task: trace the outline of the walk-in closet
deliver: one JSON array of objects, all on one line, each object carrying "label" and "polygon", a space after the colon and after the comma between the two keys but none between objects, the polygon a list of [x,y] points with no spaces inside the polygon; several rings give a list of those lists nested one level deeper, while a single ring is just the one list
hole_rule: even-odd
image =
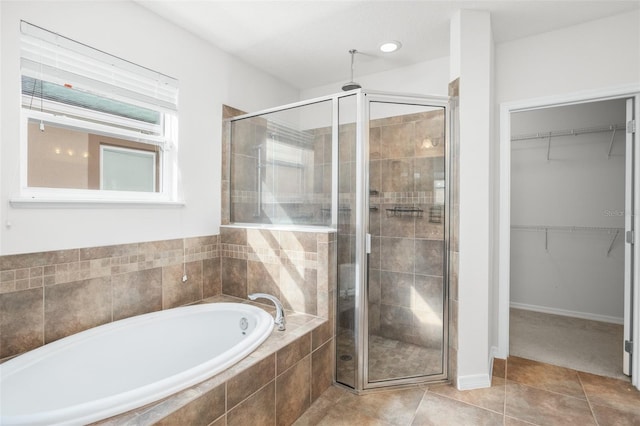
[{"label": "walk-in closet", "polygon": [[511,114],[511,220],[509,353],[512,355],[612,377],[623,378],[623,329],[625,310],[625,258],[625,222],[629,217],[627,173],[629,169],[626,136],[627,100],[614,99],[520,111]]}]

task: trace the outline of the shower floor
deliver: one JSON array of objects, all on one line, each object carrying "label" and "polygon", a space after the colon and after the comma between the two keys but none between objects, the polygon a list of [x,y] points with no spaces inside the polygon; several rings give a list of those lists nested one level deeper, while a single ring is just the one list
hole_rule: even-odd
[{"label": "shower floor", "polygon": [[[371,382],[438,374],[442,373],[442,354],[440,349],[428,348],[372,334],[369,338],[369,366],[368,375]],[[349,330],[344,330],[339,333],[337,340],[337,381],[346,384],[353,386],[355,381],[355,366],[356,358],[353,349],[354,334]]]}]

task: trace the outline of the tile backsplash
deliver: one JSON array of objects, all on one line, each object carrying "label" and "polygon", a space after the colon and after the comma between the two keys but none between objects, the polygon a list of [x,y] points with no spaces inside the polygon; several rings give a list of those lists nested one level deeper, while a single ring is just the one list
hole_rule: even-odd
[{"label": "tile backsplash", "polygon": [[222,259],[222,293],[246,299],[248,293],[260,292],[273,294],[280,299],[286,309],[313,315],[332,320],[333,303],[336,275],[333,265],[336,247],[334,232],[306,232],[287,230],[232,227],[222,227],[220,238],[220,255]]},{"label": "tile backsplash", "polygon": [[[35,253],[0,256],[0,359],[13,356],[86,329],[128,317],[189,304],[221,293],[222,288],[220,271],[219,236],[209,236]],[[184,274],[188,279],[183,282]]]},{"label": "tile backsplash", "polygon": [[75,333],[104,324],[133,316],[189,304],[222,294],[244,298],[251,292],[266,292],[278,296],[288,309],[329,319],[332,324],[333,297],[335,289],[335,271],[330,266],[335,254],[334,233],[234,228],[222,228],[220,235],[13,255],[0,256],[0,360],[14,356]]}]

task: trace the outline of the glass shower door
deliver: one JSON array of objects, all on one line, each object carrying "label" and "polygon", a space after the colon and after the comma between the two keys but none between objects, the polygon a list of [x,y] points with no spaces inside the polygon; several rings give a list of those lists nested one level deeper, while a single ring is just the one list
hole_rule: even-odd
[{"label": "glass shower door", "polygon": [[336,382],[360,392],[383,387],[447,380],[448,321],[447,304],[446,250],[448,246],[447,217],[447,144],[448,99],[363,92],[342,96],[337,101],[338,116],[334,125],[337,143],[334,148],[336,157],[337,298],[336,303]]},{"label": "glass shower door", "polygon": [[368,224],[370,244],[367,266],[367,332],[365,382],[369,388],[429,379],[446,379],[447,326],[445,210],[446,193],[445,180],[445,128],[446,111],[444,106],[433,106],[412,101],[392,101],[371,96],[369,101],[368,148]]}]

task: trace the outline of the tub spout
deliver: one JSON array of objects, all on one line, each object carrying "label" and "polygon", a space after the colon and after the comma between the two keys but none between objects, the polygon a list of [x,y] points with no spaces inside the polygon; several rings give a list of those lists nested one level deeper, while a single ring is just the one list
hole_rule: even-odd
[{"label": "tub spout", "polygon": [[268,294],[262,293],[255,293],[247,295],[250,300],[255,300],[259,298],[267,299],[271,301],[275,305],[276,309],[276,314],[274,323],[277,325],[279,331],[283,331],[286,329],[286,325],[285,314],[283,306],[279,299],[274,296]]}]

